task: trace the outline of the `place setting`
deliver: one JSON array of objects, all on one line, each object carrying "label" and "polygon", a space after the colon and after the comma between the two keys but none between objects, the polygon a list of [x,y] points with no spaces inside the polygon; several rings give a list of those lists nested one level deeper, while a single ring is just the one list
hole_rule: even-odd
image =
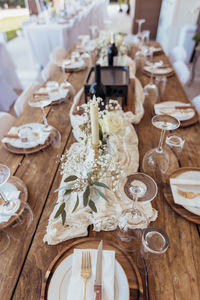
[{"label": "place setting", "polygon": [[27,103],[32,107],[41,109],[43,119],[43,123],[32,123],[24,124],[20,126],[16,127],[11,127],[7,134],[5,134],[1,141],[6,149],[10,152],[16,154],[31,154],[36,153],[50,146],[51,145],[55,148],[59,148],[61,141],[61,137],[60,133],[58,129],[48,124],[48,123],[44,109],[44,107],[49,105],[51,103],[51,99],[49,97],[41,96],[35,96],[37,97],[32,96]]},{"label": "place setting", "polygon": [[146,62],[142,70],[143,73],[149,77],[153,77],[160,76],[170,77],[174,75],[174,70],[169,64],[165,64],[162,60],[154,62],[146,61]]},{"label": "place setting", "polygon": [[200,225],[200,168],[196,167],[182,167],[182,168],[175,170],[169,177],[168,185],[165,188],[164,192],[165,198],[168,203],[173,210],[187,220]]},{"label": "place setting", "polygon": [[32,235],[35,228],[35,223],[33,213],[27,202],[28,200],[28,191],[26,186],[23,181],[19,178],[15,176],[10,176],[10,169],[6,165],[0,164],[0,255],[5,252],[10,250],[8,249],[14,245],[19,238],[18,236],[20,231],[27,235]]},{"label": "place setting", "polygon": [[73,51],[70,59],[66,59],[57,61],[56,63],[62,70],[62,72],[79,72],[85,70],[87,67],[86,62],[89,58],[84,54],[80,55],[81,54],[77,51]]}]

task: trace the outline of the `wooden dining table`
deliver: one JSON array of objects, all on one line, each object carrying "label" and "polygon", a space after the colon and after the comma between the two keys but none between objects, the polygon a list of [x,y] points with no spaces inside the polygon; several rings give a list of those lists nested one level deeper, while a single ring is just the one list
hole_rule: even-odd
[{"label": "wooden dining table", "polygon": [[[8,152],[1,142],[0,149],[0,163],[6,164],[11,169],[11,175],[19,177],[26,185],[28,189],[28,203],[34,212],[35,228],[33,235],[25,235],[23,232],[19,233],[20,238],[12,241],[10,246],[0,257],[0,300],[19,299],[39,300],[41,296],[42,284],[49,266],[57,255],[81,239],[90,239],[94,238],[108,240],[116,244],[119,238],[115,231],[105,232],[94,232],[90,226],[87,237],[69,240],[53,246],[43,242],[43,238],[51,211],[49,207],[57,201],[57,193],[53,192],[60,186],[61,177],[59,168],[61,155],[66,151],[75,140],[73,136],[69,115],[69,111],[74,99],[58,105],[45,107],[48,123],[60,131],[62,139],[59,149],[51,146],[35,154],[25,155],[18,155]],[[199,226],[185,219],[174,211],[167,202],[164,195],[165,183],[158,182],[158,196],[152,201],[152,206],[159,211],[157,220],[149,225],[162,228],[168,234],[170,242],[169,248],[165,254],[156,257],[151,264],[148,279],[147,274],[141,273],[143,285],[137,293],[132,293],[129,299],[182,300],[200,300],[200,238]],[[189,127],[176,129],[176,133],[182,135],[185,139],[185,145],[178,161],[174,164],[174,168],[181,167],[200,167],[200,127],[198,122]],[[135,126],[139,141],[140,167],[144,155],[147,151],[157,146],[159,139],[160,131],[152,126],[151,119],[154,113],[150,104],[145,101],[145,113],[139,124]],[[176,75],[168,77],[165,91],[160,101],[168,100],[188,102],[187,97]],[[28,123],[37,123],[42,122],[42,115],[40,109],[27,107],[16,121],[16,126]],[[66,73],[66,78],[75,88],[77,93],[82,87],[88,70],[75,73]],[[134,84],[129,85],[128,105],[124,109],[134,111]],[[137,75],[143,86],[149,82],[149,78],[138,70]],[[62,83],[63,76],[61,71],[57,71],[51,79]],[[128,278],[130,288],[134,288],[131,277],[125,263],[123,267]],[[169,63],[166,54],[162,53],[154,58]]]}]

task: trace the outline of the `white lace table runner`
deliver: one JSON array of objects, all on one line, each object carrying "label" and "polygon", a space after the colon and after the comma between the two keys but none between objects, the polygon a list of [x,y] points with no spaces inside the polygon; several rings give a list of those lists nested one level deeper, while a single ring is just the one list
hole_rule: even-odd
[{"label": "white lace table runner", "polygon": [[[104,199],[100,198],[95,202],[97,209],[97,213],[95,213],[88,207],[84,207],[82,199],[83,193],[79,193],[80,202],[78,207],[74,213],[72,213],[77,197],[76,193],[72,193],[64,196],[62,189],[58,193],[58,198],[57,203],[61,203],[64,199],[65,203],[66,217],[65,225],[63,227],[61,217],[54,218],[58,206],[56,206],[50,216],[45,236],[44,237],[44,241],[51,245],[57,244],[68,239],[85,236],[88,234],[88,226],[93,224],[93,231],[99,231],[103,230],[106,231],[115,230],[118,224],[118,219],[123,209],[132,207],[132,201],[127,199],[123,199],[119,189],[116,192],[104,191],[110,201],[106,202]],[[126,175],[137,171],[139,164],[138,138],[134,128],[131,123],[139,123],[142,117],[144,112],[143,108],[144,96],[141,84],[136,77],[135,87],[136,99],[136,115],[130,112],[126,113],[122,112],[128,124],[124,136],[110,136],[108,143],[112,149],[112,152],[116,159],[124,169]],[[73,129],[73,133],[78,142],[73,143],[69,151],[81,153],[80,152],[85,151],[85,145],[81,139],[82,133],[79,126],[83,121],[83,117],[78,115],[73,115],[74,106],[76,106],[79,101],[83,91],[83,89],[74,97],[74,103],[71,109],[70,116]],[[151,222],[157,218],[157,211],[153,209],[150,203],[143,205],[139,203],[137,205],[142,209]],[[64,186],[64,180],[68,174],[65,173],[65,175],[61,182],[60,187]]]}]

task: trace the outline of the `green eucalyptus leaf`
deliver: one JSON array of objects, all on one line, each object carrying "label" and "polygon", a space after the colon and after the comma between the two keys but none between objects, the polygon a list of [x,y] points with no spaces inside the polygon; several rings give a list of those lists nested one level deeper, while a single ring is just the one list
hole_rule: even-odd
[{"label": "green eucalyptus leaf", "polygon": [[63,211],[65,207],[65,203],[62,203],[58,209],[54,217],[55,218],[57,218],[61,213],[62,215],[62,211]]},{"label": "green eucalyptus leaf", "polygon": [[98,189],[95,190],[98,191],[99,195],[103,198],[108,202],[109,202],[109,201],[105,194]]},{"label": "green eucalyptus leaf", "polygon": [[67,189],[64,194],[65,195],[71,194],[70,193],[74,190],[71,189]]},{"label": "green eucalyptus leaf", "polygon": [[79,198],[77,194],[77,198],[76,203],[72,212],[73,214],[77,208],[79,204]]},{"label": "green eucalyptus leaf", "polygon": [[63,209],[61,215],[62,219],[62,223],[64,226],[66,219],[66,211],[64,210]]},{"label": "green eucalyptus leaf", "polygon": [[90,188],[91,187],[87,186],[83,194],[83,203],[85,207],[87,206],[89,198],[90,192]]},{"label": "green eucalyptus leaf", "polygon": [[70,175],[69,177],[65,178],[64,182],[66,182],[75,181],[78,177],[74,175]]},{"label": "green eucalyptus leaf", "polygon": [[109,190],[111,189],[105,184],[100,182],[94,182],[94,185],[101,187],[103,187]]},{"label": "green eucalyptus leaf", "polygon": [[89,201],[89,206],[93,211],[97,213],[97,209],[95,204],[94,201],[90,200]]}]

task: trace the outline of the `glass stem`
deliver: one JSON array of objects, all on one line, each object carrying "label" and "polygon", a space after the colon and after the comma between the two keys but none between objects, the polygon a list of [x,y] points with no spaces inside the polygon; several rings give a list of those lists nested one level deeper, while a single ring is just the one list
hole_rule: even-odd
[{"label": "glass stem", "polygon": [[45,125],[45,128],[49,126],[48,125],[47,119],[45,113],[44,108],[45,107],[41,106],[42,113],[44,125]]},{"label": "glass stem", "polygon": [[163,151],[163,147],[162,149],[163,145],[165,133],[165,131],[166,130],[162,129],[160,138],[158,146],[156,151],[160,153],[164,152]]},{"label": "glass stem", "polygon": [[153,84],[153,79],[154,71],[154,67],[152,67],[152,70],[150,80],[150,84]]},{"label": "glass stem", "polygon": [[64,83],[66,83],[66,79],[64,66],[63,68],[62,66],[63,78]]}]

